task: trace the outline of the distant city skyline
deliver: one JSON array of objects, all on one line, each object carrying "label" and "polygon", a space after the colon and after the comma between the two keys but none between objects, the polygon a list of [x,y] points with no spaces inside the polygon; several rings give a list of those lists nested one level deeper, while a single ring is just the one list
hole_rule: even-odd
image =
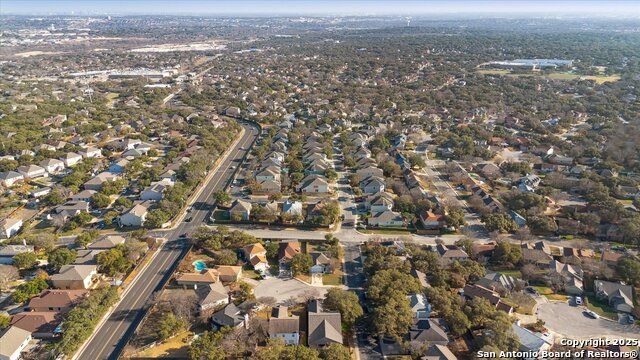
[{"label": "distant city skyline", "polygon": [[628,17],[640,17],[640,2],[628,0],[594,1],[582,0],[540,0],[536,1],[494,0],[469,0],[431,1],[409,0],[391,1],[369,0],[320,1],[300,0],[262,1],[250,0],[221,1],[209,0],[86,0],[2,0],[0,7],[0,14],[49,15],[71,14],[80,15],[189,15],[252,16],[329,16],[334,15],[345,16],[388,15],[421,16],[451,14],[475,14],[485,16],[494,14],[498,15],[511,14],[533,15],[537,14],[552,15],[624,15]]}]

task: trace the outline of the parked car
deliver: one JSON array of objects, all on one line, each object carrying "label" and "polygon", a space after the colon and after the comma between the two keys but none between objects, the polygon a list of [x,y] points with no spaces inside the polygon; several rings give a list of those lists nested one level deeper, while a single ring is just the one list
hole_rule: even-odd
[{"label": "parked car", "polygon": [[531,287],[526,287],[525,290],[529,293],[534,295],[538,295],[538,291],[535,289]]},{"label": "parked car", "polygon": [[580,296],[576,296],[575,299],[575,304],[578,305],[578,306],[583,304],[582,298]]},{"label": "parked car", "polygon": [[584,312],[586,315],[594,319],[598,319],[600,316],[596,313],[590,310],[588,310]]}]

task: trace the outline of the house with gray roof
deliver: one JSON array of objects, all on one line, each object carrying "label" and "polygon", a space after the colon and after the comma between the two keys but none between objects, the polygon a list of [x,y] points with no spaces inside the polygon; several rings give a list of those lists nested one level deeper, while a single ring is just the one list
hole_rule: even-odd
[{"label": "house with gray roof", "polygon": [[601,300],[607,302],[619,312],[631,313],[633,310],[633,287],[630,285],[623,285],[623,284],[599,280],[594,280],[594,292],[596,293],[596,297]]},{"label": "house with gray roof", "polygon": [[12,186],[17,182],[22,181],[24,180],[24,176],[22,174],[15,171],[9,171],[5,172],[0,172],[0,184],[3,186],[8,188]]},{"label": "house with gray roof", "polygon": [[437,318],[430,318],[426,319],[415,319],[413,324],[410,329],[409,334],[411,346],[414,349],[418,349],[422,348],[426,345],[439,345],[446,346],[449,342],[446,326],[443,319]]},{"label": "house with gray roof", "polygon": [[299,344],[299,317],[295,315],[289,315],[287,306],[279,306],[272,308],[271,316],[268,325],[268,334],[271,339],[282,338],[285,344],[286,345],[295,345]]},{"label": "house with gray roof", "polygon": [[334,343],[343,344],[343,339],[341,329],[341,316],[339,312],[324,312],[320,303],[316,298],[308,303],[308,345],[311,347],[318,347],[328,345]]},{"label": "house with gray roof", "polygon": [[5,360],[19,360],[21,353],[32,339],[31,333],[28,331],[15,326],[10,326],[0,337],[0,359]]},{"label": "house with gray roof", "polygon": [[219,330],[223,327],[237,328],[244,327],[248,327],[248,315],[241,310],[233,303],[229,303],[226,307],[216,312],[210,319],[212,328],[214,330]]},{"label": "house with gray roof", "polygon": [[229,304],[229,290],[223,285],[221,281],[218,282],[206,284],[199,286],[194,286],[196,294],[198,298],[198,305],[200,312],[205,311],[209,309],[213,309],[220,306]]},{"label": "house with gray roof", "polygon": [[525,352],[537,352],[546,351],[550,349],[552,344],[544,338],[542,334],[533,332],[520,326],[518,323],[512,324],[512,329],[516,336],[520,344],[519,350]]}]

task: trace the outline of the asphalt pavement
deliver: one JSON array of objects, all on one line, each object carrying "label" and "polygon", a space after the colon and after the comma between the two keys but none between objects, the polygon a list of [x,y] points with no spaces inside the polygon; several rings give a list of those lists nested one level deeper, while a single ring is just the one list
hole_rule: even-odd
[{"label": "asphalt pavement", "polygon": [[81,360],[117,359],[149,307],[149,300],[155,292],[160,291],[173,272],[179,261],[183,257],[190,246],[187,240],[181,236],[192,232],[204,223],[210,212],[214,201],[214,193],[228,186],[238,166],[259,134],[259,130],[254,124],[242,123],[245,132],[243,136],[220,164],[193,203],[190,222],[182,222],[171,230],[157,233],[166,238],[166,242],[147,266],[138,275],[122,294],[120,302],[109,316],[107,320],[96,329],[93,336],[73,358]]}]

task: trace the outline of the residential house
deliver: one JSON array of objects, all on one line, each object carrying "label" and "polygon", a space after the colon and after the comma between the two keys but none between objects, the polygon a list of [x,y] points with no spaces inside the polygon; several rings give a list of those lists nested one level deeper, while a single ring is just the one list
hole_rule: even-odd
[{"label": "residential house", "polygon": [[237,282],[241,279],[242,275],[242,266],[219,265],[216,269],[218,272],[219,280],[223,282]]},{"label": "residential house", "polygon": [[121,177],[119,174],[108,172],[102,172],[83,184],[85,190],[91,190],[100,191],[104,183],[117,180]]},{"label": "residential house", "polygon": [[625,254],[623,253],[610,251],[608,250],[603,250],[601,256],[601,261],[605,263],[607,265],[611,267],[612,267],[616,266],[619,259],[625,256]]},{"label": "residential house", "polygon": [[0,248],[0,264],[13,264],[13,257],[21,253],[30,252],[34,252],[34,247],[30,245],[21,245],[15,244],[17,245],[7,245]]},{"label": "residential house", "polygon": [[478,243],[474,243],[472,247],[473,252],[472,252],[475,256],[476,260],[482,264],[486,264],[490,260],[497,245],[497,243],[492,241],[493,242],[483,243],[484,244]]},{"label": "residential house", "polygon": [[178,274],[175,278],[176,284],[182,286],[192,286],[212,284],[218,282],[219,278],[218,270],[214,269],[204,269],[197,272],[184,273]]},{"label": "residential house", "polygon": [[97,267],[94,265],[64,265],[57,274],[50,276],[50,280],[54,288],[61,289],[89,289],[93,282],[94,278],[97,274]]},{"label": "residential house", "polygon": [[372,176],[373,177],[368,177],[360,181],[360,187],[364,193],[369,194],[373,194],[385,191],[385,183],[384,178]]},{"label": "residential house", "polygon": [[367,221],[370,226],[380,226],[399,227],[404,226],[404,221],[400,213],[393,211],[387,210],[385,211],[379,212],[372,215]]},{"label": "residential house", "polygon": [[369,166],[358,169],[356,172],[358,178],[363,179],[370,177],[376,177],[383,178],[384,174],[383,170],[374,166]]},{"label": "residential house", "polygon": [[414,318],[419,319],[424,319],[429,318],[432,310],[431,306],[428,302],[424,295],[420,293],[416,294],[410,294],[406,296],[409,300],[410,306],[414,314]]},{"label": "residential house", "polygon": [[168,186],[164,184],[160,183],[154,183],[149,186],[143,190],[139,197],[141,200],[158,201],[162,200],[164,192],[167,190]]},{"label": "residential house", "polygon": [[420,271],[414,269],[411,271],[411,275],[417,279],[422,289],[432,287],[429,283],[428,278],[426,274]]},{"label": "residential house", "polygon": [[122,236],[116,235],[107,235],[102,237],[94,242],[88,245],[87,248],[91,250],[108,250],[126,242],[126,238]]},{"label": "residential house", "polygon": [[237,219],[246,221],[250,219],[251,209],[252,206],[250,202],[239,199],[236,199],[229,210],[229,212],[231,219]]},{"label": "residential house", "polygon": [[497,292],[479,285],[466,284],[463,290],[464,297],[468,299],[472,299],[476,297],[480,297],[490,301],[488,302],[499,310],[506,312],[508,314],[513,314],[513,308],[509,305],[503,302],[502,301],[499,294]]},{"label": "residential house", "polygon": [[43,160],[38,164],[43,168],[44,168],[46,172],[53,175],[57,174],[65,170],[65,165],[63,161],[56,159],[45,159],[47,160]]},{"label": "residential house", "polygon": [[512,210],[511,209],[508,213],[509,217],[520,227],[524,227],[527,223],[527,222],[526,218],[525,218],[516,212]]},{"label": "residential house", "polygon": [[335,343],[339,344],[343,343],[341,320],[341,316],[339,312],[325,312],[317,299],[309,301],[308,308],[308,329],[307,333],[308,339],[308,346],[313,347],[319,347]]},{"label": "residential house", "polygon": [[30,191],[29,193],[29,197],[37,199],[45,196],[49,194],[52,190],[52,188],[50,187],[41,187]]},{"label": "residential house", "polygon": [[296,241],[284,241],[279,244],[278,256],[278,260],[281,268],[287,266],[293,257],[297,254],[301,252],[301,244]]},{"label": "residential house", "polygon": [[435,249],[438,254],[443,262],[443,263],[448,264],[455,261],[461,261],[468,260],[469,258],[468,254],[463,250],[457,246],[453,245],[449,245],[437,244]]},{"label": "residential house", "polygon": [[249,262],[250,262],[253,267],[255,271],[257,271],[262,274],[266,274],[268,272],[270,265],[269,267],[268,261],[265,255],[256,255],[251,258]]},{"label": "residential house", "polygon": [[19,232],[22,227],[24,221],[20,218],[8,218],[0,220],[0,239],[8,239],[15,235]]},{"label": "residential house", "polygon": [[80,213],[89,211],[89,202],[85,201],[71,201],[61,205],[57,206],[55,209],[56,214],[66,217],[72,217]]},{"label": "residential house", "polygon": [[63,313],[67,313],[83,300],[88,295],[88,291],[84,290],[66,290],[50,289],[44,291],[37,296],[29,300],[29,301],[25,307],[25,311],[44,312],[50,311]]},{"label": "residential house", "polygon": [[303,211],[302,210],[302,205],[303,205],[301,201],[291,201],[290,199],[286,199],[283,203],[282,208],[282,214],[287,214],[293,216],[302,216]]},{"label": "residential house", "polygon": [[511,292],[520,289],[524,286],[524,282],[521,280],[513,276],[495,272],[489,272],[482,278],[475,282],[476,285],[479,285],[491,290],[499,292],[503,291],[506,292]]},{"label": "residential house", "polygon": [[445,345],[434,344],[429,347],[425,353],[425,356],[422,357],[421,360],[457,360],[457,358]]},{"label": "residential house", "polygon": [[[550,350],[552,343],[545,339],[543,335],[539,333],[535,333],[521,326],[517,323],[513,323],[512,326],[513,331],[517,338],[520,344],[519,350],[523,352],[533,354],[542,352]],[[525,357],[525,360],[533,360],[539,357]]]},{"label": "residential house", "polygon": [[58,312],[21,312],[23,313],[18,313],[12,316],[10,325],[13,327],[17,327],[30,332],[33,338],[40,339],[50,339],[62,333],[59,327],[62,321],[62,314]]},{"label": "residential house", "polygon": [[280,338],[283,339],[285,345],[298,345],[300,336],[299,331],[299,317],[295,315],[289,315],[287,306],[280,306],[272,308],[271,316],[268,323],[268,330],[269,338],[274,339]]},{"label": "residential house", "polygon": [[262,181],[258,181],[260,192],[265,193],[277,193],[281,191],[281,183],[278,181],[269,180],[266,180]]},{"label": "residential house", "polygon": [[550,255],[542,250],[525,248],[522,248],[523,262],[526,263],[533,264],[542,268],[547,268],[553,259]]},{"label": "residential house", "polygon": [[331,266],[331,259],[322,252],[311,252],[310,254],[312,258],[312,265],[309,271],[312,274],[316,274],[331,273],[333,270]]},{"label": "residential house", "polygon": [[61,157],[60,160],[64,162],[65,166],[70,167],[71,167],[77,164],[83,160],[82,156],[78,154],[73,152],[69,152]]},{"label": "residential house", "polygon": [[223,327],[228,327],[234,329],[236,328],[247,327],[249,319],[247,314],[241,310],[232,302],[227,305],[227,306],[220,310],[215,313],[210,319],[212,328],[214,330],[219,330]]},{"label": "residential house", "polygon": [[130,160],[129,160],[125,158],[122,158],[110,164],[108,171],[115,174],[121,174],[125,172],[128,164],[130,163]]},{"label": "residential house", "polygon": [[96,147],[91,146],[86,148],[79,151],[77,152],[84,158],[98,158],[102,157],[102,153],[100,149]]},{"label": "residential house", "polygon": [[373,213],[388,211],[392,210],[394,203],[394,198],[392,194],[385,192],[382,192],[374,194],[368,196],[365,201],[365,207]]},{"label": "residential house", "polygon": [[630,285],[625,285],[618,283],[600,280],[594,280],[594,292],[596,293],[596,297],[602,301],[605,301],[619,312],[632,313],[634,308],[633,297],[633,287]]},{"label": "residential house", "polygon": [[18,167],[17,171],[24,176],[24,178],[34,179],[38,178],[47,177],[48,175],[47,171],[42,167],[37,165],[26,165]]},{"label": "residential house", "polygon": [[409,336],[412,349],[419,350],[425,346],[434,345],[439,345],[446,346],[449,342],[449,340],[444,320],[439,318],[420,318],[414,320],[409,332]]},{"label": "residential house", "polygon": [[246,260],[250,260],[251,259],[255,256],[261,255],[266,256],[266,250],[262,244],[260,243],[256,243],[245,246],[243,249],[244,256]]},{"label": "residential house", "polygon": [[96,265],[97,263],[95,257],[96,259],[97,254],[105,250],[79,250],[78,249],[76,258],[74,262],[72,263],[75,265]]},{"label": "residential house", "polygon": [[296,187],[296,191],[304,193],[329,193],[329,184],[325,177],[320,175],[309,175],[303,179]]},{"label": "residential house", "polygon": [[28,331],[18,327],[10,326],[0,337],[0,360],[17,360],[21,358],[21,353],[26,347],[32,339],[31,333]]},{"label": "residential house", "polygon": [[135,205],[128,211],[124,214],[120,216],[119,221],[120,226],[135,226],[140,227],[144,225],[150,204],[146,202],[142,202]]},{"label": "residential house", "polygon": [[257,173],[255,177],[257,182],[268,181],[266,180],[275,181],[280,181],[280,169],[274,166],[270,166],[266,168],[265,168]]},{"label": "residential house", "polygon": [[420,213],[420,220],[424,228],[428,230],[439,230],[446,226],[445,216],[441,214],[437,214],[430,211],[424,211]]},{"label": "residential house", "polygon": [[74,202],[87,202],[87,203],[91,202],[92,197],[98,192],[94,190],[84,190],[70,196],[69,199]]},{"label": "residential house", "polygon": [[13,186],[16,183],[24,180],[24,176],[21,173],[13,171],[8,171],[6,172],[0,172],[0,184],[4,187],[8,188]]},{"label": "residential house", "polygon": [[200,312],[216,308],[220,306],[229,304],[229,290],[220,282],[215,282],[213,283],[204,284],[201,286],[195,286],[195,290],[198,300],[198,307]]}]

